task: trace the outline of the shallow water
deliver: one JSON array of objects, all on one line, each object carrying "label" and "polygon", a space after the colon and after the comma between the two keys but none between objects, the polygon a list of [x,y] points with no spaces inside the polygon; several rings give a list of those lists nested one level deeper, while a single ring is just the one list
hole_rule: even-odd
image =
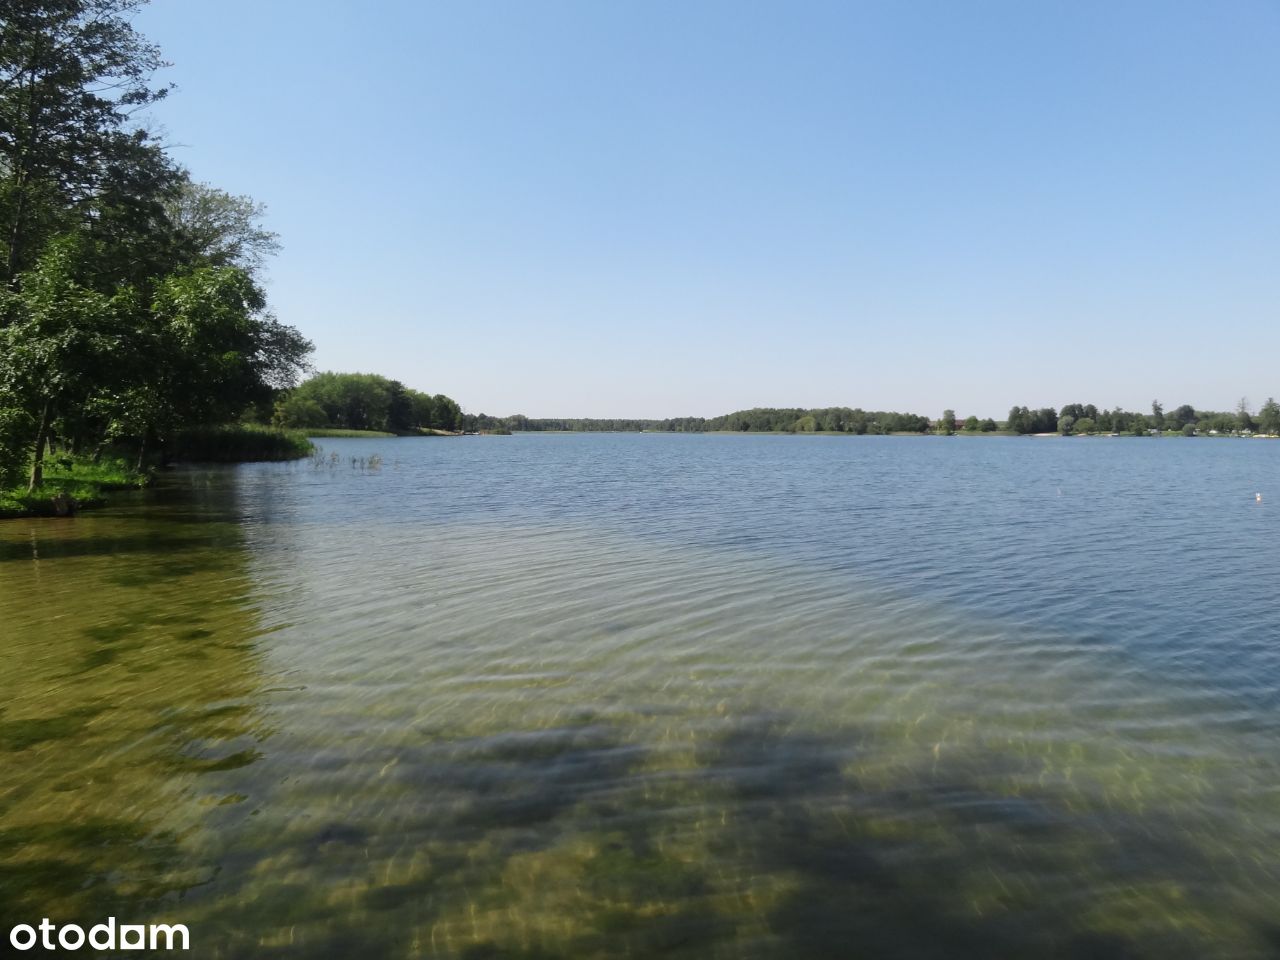
[{"label": "shallow water", "polygon": [[538,435],[503,438],[321,441],[336,460],[177,472],[158,489],[76,519],[0,522],[0,922],[95,922],[103,917],[187,923],[199,957],[849,957],[1266,957],[1280,952],[1280,638],[1277,443],[1234,441]]}]

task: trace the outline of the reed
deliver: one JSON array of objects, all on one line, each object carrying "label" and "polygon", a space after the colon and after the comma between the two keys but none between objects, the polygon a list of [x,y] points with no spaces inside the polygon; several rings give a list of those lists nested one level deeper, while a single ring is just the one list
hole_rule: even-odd
[{"label": "reed", "polygon": [[252,424],[235,424],[221,426],[189,428],[179,431],[166,443],[166,453],[170,460],[190,462],[239,462],[291,460],[305,458],[312,454],[314,447],[303,431],[281,429]]}]

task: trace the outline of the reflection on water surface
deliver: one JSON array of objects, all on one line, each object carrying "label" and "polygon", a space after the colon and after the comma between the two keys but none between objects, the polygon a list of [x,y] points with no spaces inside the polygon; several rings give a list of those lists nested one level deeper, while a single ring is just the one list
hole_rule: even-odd
[{"label": "reflection on water surface", "polygon": [[[1074,448],[1001,441],[822,441],[638,436],[339,442],[341,468],[295,464],[180,473],[138,502],[70,520],[0,524],[0,609],[6,668],[0,675],[0,919],[94,922],[105,915],[188,923],[195,955],[211,957],[1271,956],[1279,949],[1280,784],[1273,713],[1275,654],[1257,640],[1278,625],[1270,609],[1206,608],[1189,581],[1170,584],[1169,552],[1187,531],[1204,591],[1220,590],[1215,577],[1270,577],[1267,516],[1213,507],[1215,490],[1260,470],[1256,454],[1207,443]],[[1036,486],[1088,490],[1067,507],[1033,494]],[[1197,506],[1179,528],[1162,520],[1174,497]],[[382,453],[380,471],[350,468],[347,453]],[[1126,500],[1124,490],[1170,472],[1158,457],[1193,458]]]}]

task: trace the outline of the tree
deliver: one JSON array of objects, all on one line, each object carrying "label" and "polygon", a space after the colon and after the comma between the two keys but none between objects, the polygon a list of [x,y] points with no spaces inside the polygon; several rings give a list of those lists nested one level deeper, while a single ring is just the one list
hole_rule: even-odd
[{"label": "tree", "polygon": [[295,383],[311,346],[297,331],[273,318],[252,275],[275,246],[275,237],[260,226],[261,205],[191,182],[133,117],[134,112],[166,94],[149,83],[162,62],[158,50],[137,34],[127,20],[143,0],[0,0],[0,349],[0,478],[11,482],[17,461],[31,461],[30,490],[41,485],[45,452],[58,439],[74,448],[82,440],[137,439],[140,462],[149,439],[162,440],[174,427],[237,418],[249,404],[269,411],[277,392]]},{"label": "tree", "polygon": [[1097,423],[1091,418],[1086,416],[1080,418],[1075,421],[1072,427],[1072,432],[1079,435],[1090,434],[1097,430]]},{"label": "tree", "polygon": [[328,425],[328,419],[324,410],[315,400],[295,394],[288,394],[277,401],[272,421],[280,426],[295,428],[321,428]]},{"label": "tree", "polygon": [[981,423],[977,417],[972,415],[965,419],[963,429],[967,432],[978,432],[981,426]]},{"label": "tree", "polygon": [[413,407],[413,421],[416,426],[422,428],[430,428],[434,420],[434,402],[432,396],[416,391],[411,391],[411,399]]},{"label": "tree", "polygon": [[1236,412],[1236,427],[1239,431],[1244,432],[1250,431],[1254,428],[1254,423],[1248,408],[1249,406],[1247,397],[1242,397],[1237,405]]},{"label": "tree", "polygon": [[461,409],[458,404],[448,397],[442,394],[437,394],[432,397],[433,420],[430,426],[441,430],[454,431],[459,429],[461,424]]},{"label": "tree", "polygon": [[1198,419],[1194,407],[1185,404],[1178,407],[1168,419],[1168,425],[1174,429],[1181,430],[1187,425],[1194,425]]},{"label": "tree", "polygon": [[1280,406],[1274,398],[1269,397],[1259,411],[1258,418],[1258,426],[1262,433],[1274,436],[1280,434]]},{"label": "tree", "polygon": [[1055,433],[1058,428],[1058,418],[1057,411],[1052,408],[1041,408],[1032,415],[1031,422],[1032,429],[1028,432],[1039,433]]},{"label": "tree", "polygon": [[25,438],[20,430],[8,438],[10,443],[33,442],[29,490],[37,489],[43,482],[43,460],[51,426],[61,407],[87,405],[94,390],[105,387],[120,371],[118,352],[123,332],[119,317],[132,302],[132,290],[123,290],[113,298],[97,292],[84,282],[83,269],[85,239],[72,236],[54,244],[33,270],[23,275],[18,290],[6,292],[0,300],[0,314],[7,320],[0,334],[0,389],[12,405],[25,415],[9,413],[8,422],[27,422],[33,433]]},{"label": "tree", "polygon": [[78,224],[93,224],[95,203],[110,198],[110,206],[139,209],[153,203],[155,192],[168,186],[173,169],[147,133],[128,127],[131,112],[166,95],[166,88],[152,89],[149,77],[163,64],[158,51],[135,32],[126,17],[141,5],[141,0],[0,0],[0,165],[5,175],[0,197],[4,279],[10,283],[33,264],[49,238]]},{"label": "tree", "polygon": [[986,418],[981,423],[980,428],[982,432],[995,432],[998,428],[996,422],[991,418]]},{"label": "tree", "polygon": [[275,255],[280,248],[277,234],[266,229],[261,222],[265,214],[265,206],[248,197],[233,195],[209,185],[184,179],[179,186],[165,201],[165,213],[190,259],[203,265],[238,267],[253,277],[259,273],[268,257]]},{"label": "tree", "polygon": [[419,428],[440,427],[453,430],[461,418],[461,410],[455,402],[442,395],[430,396],[407,387],[403,383],[373,374],[324,372],[316,374],[301,384],[276,405],[275,419],[284,427],[328,427],[409,432]]},{"label": "tree", "polygon": [[415,425],[413,421],[413,402],[404,384],[396,380],[389,380],[388,385],[388,400],[386,416],[386,429],[393,432],[407,432]]},{"label": "tree", "polygon": [[1163,430],[1165,425],[1165,418],[1162,405],[1158,400],[1153,400],[1151,406],[1152,412],[1150,420],[1151,426],[1158,430]]},{"label": "tree", "polygon": [[1071,435],[1073,427],[1076,421],[1075,417],[1068,413],[1058,418],[1058,424],[1059,432],[1064,436]]},{"label": "tree", "polygon": [[218,422],[234,418],[245,406],[257,400],[268,400],[276,391],[293,386],[312,347],[295,329],[280,324],[265,309],[265,297],[244,271],[233,267],[203,267],[168,276],[159,281],[150,312],[152,327],[144,357],[146,371],[137,379],[122,417],[141,438],[144,449],[148,435],[163,437],[181,424]]},{"label": "tree", "polygon": [[937,425],[937,433],[949,436],[955,433],[957,424],[954,410],[946,409],[943,414]]}]

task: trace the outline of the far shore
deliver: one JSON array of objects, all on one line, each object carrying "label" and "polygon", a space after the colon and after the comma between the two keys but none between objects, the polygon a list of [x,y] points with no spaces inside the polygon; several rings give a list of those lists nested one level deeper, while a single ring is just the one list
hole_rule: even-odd
[{"label": "far shore", "polygon": [[[765,430],[739,431],[724,430],[708,431],[620,430],[514,430],[513,434],[530,436],[545,435],[643,434],[650,435],[721,436],[749,437],[754,436],[837,437],[855,438],[862,437],[881,437],[936,438],[956,437],[977,438],[990,437],[1036,439],[1109,439],[1113,438],[1132,439],[1280,439],[1280,435],[1258,434],[1197,433],[1189,436],[1178,431],[1167,431],[1158,434],[1108,433],[1095,432],[1079,434],[1045,433],[1023,434],[1001,429],[994,431],[970,431],[958,430],[951,434],[928,432],[853,433],[844,431],[803,431]],[[391,436],[388,434],[363,434],[359,435]],[[459,437],[465,434],[441,434]],[[356,435],[349,431],[342,435]]]}]

